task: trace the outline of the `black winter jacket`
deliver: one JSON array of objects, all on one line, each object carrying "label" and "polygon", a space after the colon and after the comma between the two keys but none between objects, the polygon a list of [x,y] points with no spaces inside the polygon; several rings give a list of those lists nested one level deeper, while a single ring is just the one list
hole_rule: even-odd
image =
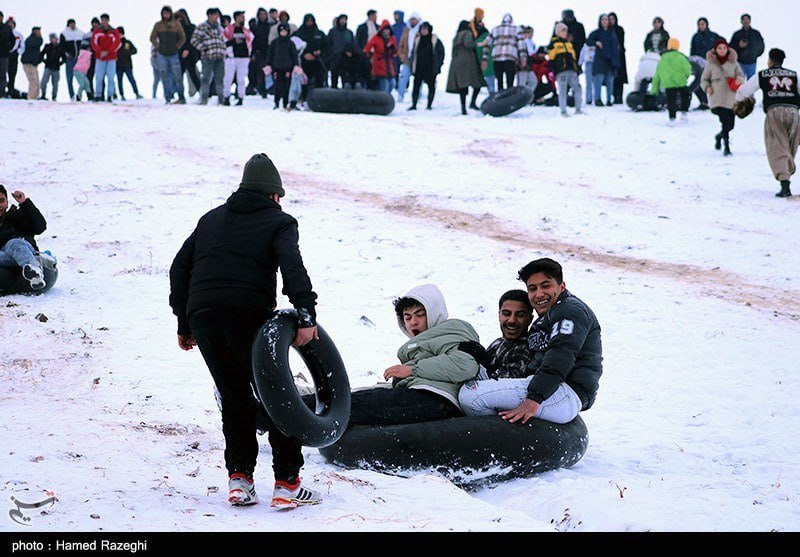
[{"label": "black winter jacket", "polygon": [[8,241],[17,238],[22,238],[29,242],[38,252],[38,247],[35,241],[34,236],[41,234],[46,230],[46,220],[38,209],[30,199],[26,199],[26,201],[17,207],[12,207],[6,212],[4,216],[0,216],[0,249],[2,249]]},{"label": "black winter jacket", "polygon": [[63,50],[59,44],[48,43],[43,49],[41,54],[45,67],[51,70],[59,70],[61,65],[67,60]]},{"label": "black winter jacket", "polygon": [[338,73],[343,84],[347,83],[352,84],[359,83],[368,84],[371,79],[371,63],[361,50],[353,50],[352,44],[346,47],[353,56],[348,56],[344,53],[349,51],[347,50],[335,56],[332,65],[332,69]]},{"label": "black winter jacket", "polygon": [[230,196],[226,203],[210,211],[199,220],[196,228],[177,253],[170,270],[170,292],[169,303],[178,319],[178,334],[191,334],[188,317],[198,309],[227,307],[275,309],[277,301],[277,269],[282,270],[283,290],[300,315],[299,326],[304,327],[314,326],[316,297],[299,251],[297,220],[282,211],[279,205],[262,193],[239,189]]},{"label": "black winter jacket", "polygon": [[581,399],[583,411],[588,409],[594,404],[602,370],[602,355],[601,328],[595,315],[587,305],[566,290],[559,298],[558,302],[548,312],[533,323],[528,341],[532,356],[527,373],[534,376],[528,387],[528,398],[540,403],[550,397],[563,381],[570,386]]},{"label": "black winter jacket", "polygon": [[6,58],[10,56],[10,52],[15,43],[15,39],[12,28],[6,23],[2,23],[0,26],[0,58]]},{"label": "black winter jacket", "polygon": [[288,37],[279,37],[271,42],[267,50],[266,61],[266,65],[271,67],[274,72],[291,72],[298,62],[298,52],[294,42]]},{"label": "black winter jacket", "polygon": [[30,64],[37,66],[41,61],[41,49],[43,44],[43,40],[41,37],[37,37],[32,34],[25,41],[25,49],[19,61],[23,64]]}]

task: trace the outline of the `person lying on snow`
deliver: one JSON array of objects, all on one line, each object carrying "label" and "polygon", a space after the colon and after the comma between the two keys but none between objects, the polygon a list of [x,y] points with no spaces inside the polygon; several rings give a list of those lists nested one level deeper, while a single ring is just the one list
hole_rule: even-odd
[{"label": "person lying on snow", "polygon": [[[532,417],[560,424],[571,422],[581,411],[589,409],[594,404],[602,370],[601,328],[595,315],[587,305],[567,290],[560,264],[548,257],[529,263],[519,271],[518,278],[526,284],[529,301],[538,316],[528,335],[529,361],[523,378],[514,373],[520,367],[503,362],[501,367],[480,346],[465,343],[460,349],[473,353],[487,369],[489,379],[469,381],[459,391],[459,402],[464,413],[469,416],[486,416],[497,414],[512,423],[527,423]],[[517,353],[522,360],[527,357],[522,351]]]},{"label": "person lying on snow", "polygon": [[478,343],[480,339],[473,327],[465,321],[449,318],[443,295],[436,285],[426,284],[415,287],[394,303],[398,325],[409,340],[399,348],[397,354],[400,364],[386,368],[384,378],[392,383],[392,388],[378,387],[354,391],[352,395],[350,425],[393,425],[417,423],[449,418],[463,415],[458,403],[458,391],[463,383],[476,377],[480,367],[474,357],[458,349],[460,343],[470,341]]},{"label": "person lying on snow", "polygon": [[46,286],[42,264],[39,258],[40,254],[34,237],[46,231],[46,221],[39,210],[27,196],[21,190],[13,191],[12,195],[18,206],[9,208],[8,194],[5,186],[0,185],[0,267],[20,267],[24,278],[30,283],[32,290],[41,290]]}]

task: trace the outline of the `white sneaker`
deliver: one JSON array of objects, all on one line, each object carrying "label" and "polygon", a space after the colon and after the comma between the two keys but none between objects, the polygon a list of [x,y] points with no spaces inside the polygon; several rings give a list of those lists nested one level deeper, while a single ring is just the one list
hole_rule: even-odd
[{"label": "white sneaker", "polygon": [[47,251],[43,252],[39,252],[38,255],[41,265],[45,267],[55,270],[57,266],[57,258],[51,254]]},{"label": "white sneaker", "polygon": [[235,473],[230,476],[229,483],[229,491],[228,502],[235,506],[244,506],[257,504],[259,501],[254,488],[254,482],[252,478],[248,478],[245,474],[239,473]]},{"label": "white sneaker", "polygon": [[322,502],[322,498],[320,494],[302,486],[300,478],[293,484],[282,481],[276,481],[271,503],[271,507],[279,509],[292,509],[302,505],[315,505]]},{"label": "white sneaker", "polygon": [[565,111],[562,111],[561,114],[561,116],[565,118],[569,118],[569,114]]},{"label": "white sneaker", "polygon": [[32,290],[42,290],[46,285],[44,278],[44,273],[42,267],[39,265],[26,264],[22,269],[22,276],[30,283]]}]

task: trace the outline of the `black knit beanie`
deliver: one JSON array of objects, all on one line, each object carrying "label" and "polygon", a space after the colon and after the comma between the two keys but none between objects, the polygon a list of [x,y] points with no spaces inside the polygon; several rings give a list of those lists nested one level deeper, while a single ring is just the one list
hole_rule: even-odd
[{"label": "black knit beanie", "polygon": [[242,180],[240,184],[240,188],[248,190],[258,191],[268,194],[277,194],[281,197],[285,196],[285,191],[282,185],[282,181],[279,173],[273,163],[266,154],[261,153],[252,156],[245,165]]}]

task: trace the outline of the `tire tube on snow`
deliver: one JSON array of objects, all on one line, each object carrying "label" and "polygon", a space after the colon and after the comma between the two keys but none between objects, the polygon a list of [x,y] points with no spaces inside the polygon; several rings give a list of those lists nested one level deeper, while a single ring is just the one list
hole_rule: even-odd
[{"label": "tire tube on snow", "polygon": [[423,423],[392,426],[351,426],[338,442],[319,451],[328,462],[349,468],[360,468],[403,476],[422,471],[436,470],[461,487],[479,487],[488,483],[532,476],[546,471],[574,465],[582,458],[588,447],[588,431],[580,415],[568,424],[561,425],[534,419],[525,424],[511,424],[497,416],[463,417]]},{"label": "tire tube on snow", "polygon": [[295,347],[310,372],[316,389],[317,407],[316,412],[306,405],[296,387],[289,363],[289,350],[297,329],[297,313],[293,310],[279,310],[262,326],[253,342],[252,357],[254,380],[258,396],[273,423],[285,435],[299,439],[303,445],[311,447],[324,447],[336,442],[342,436],[349,422],[350,410],[350,385],[342,358],[332,340],[321,326],[317,325],[319,338],[301,347]]},{"label": "tire tube on snow", "polygon": [[534,98],[534,93],[532,88],[516,86],[504,90],[492,95],[483,101],[480,107],[481,112],[485,115],[490,115],[496,117],[506,116],[523,108],[530,105]]},{"label": "tire tube on snow", "polygon": [[325,88],[315,88],[308,93],[307,100],[308,107],[315,112],[320,112],[346,114],[358,114],[387,115],[391,113],[395,106],[395,101],[391,94],[383,91],[357,90]]},{"label": "tire tube on snow", "polygon": [[22,275],[22,271],[20,267],[0,267],[0,295],[23,294],[38,295],[46,293],[54,286],[57,281],[58,275],[58,267],[53,268],[43,264],[45,287],[41,290],[33,290],[30,284]]}]

